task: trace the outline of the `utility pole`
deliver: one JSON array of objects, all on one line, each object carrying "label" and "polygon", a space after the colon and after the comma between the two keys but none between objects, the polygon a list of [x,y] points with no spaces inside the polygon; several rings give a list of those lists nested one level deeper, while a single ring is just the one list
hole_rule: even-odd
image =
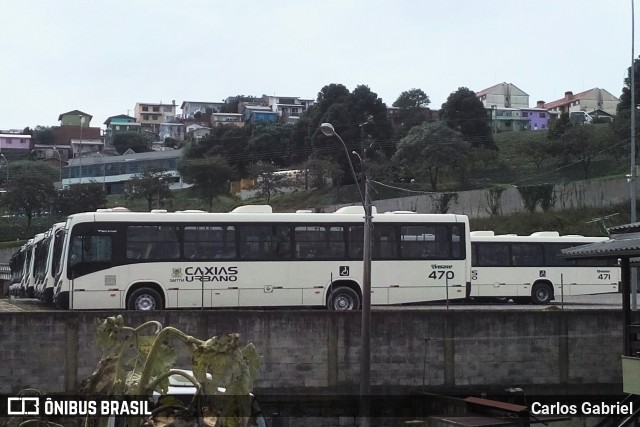
[{"label": "utility pole", "polygon": [[[635,66],[634,39],[635,35],[634,4],[634,0],[631,0],[632,29],[631,52],[631,56],[630,87],[631,91],[630,110],[630,125],[631,129],[630,142],[630,158],[631,168],[629,177],[630,197],[630,219],[631,223],[637,222],[636,209],[636,183],[637,179],[636,164],[635,119],[637,110],[635,96]],[[631,300],[632,310],[637,311],[637,267],[631,268]]]}]

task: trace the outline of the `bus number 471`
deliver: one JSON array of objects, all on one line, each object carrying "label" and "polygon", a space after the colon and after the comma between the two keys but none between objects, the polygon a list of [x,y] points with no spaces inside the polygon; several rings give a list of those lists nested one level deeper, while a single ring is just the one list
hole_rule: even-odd
[{"label": "bus number 471", "polygon": [[436,280],[442,279],[444,278],[449,279],[453,279],[454,277],[454,272],[452,271],[433,271],[427,276],[430,278]]},{"label": "bus number 471", "polygon": [[598,279],[603,280],[609,280],[610,278],[610,273],[602,273],[598,275]]}]

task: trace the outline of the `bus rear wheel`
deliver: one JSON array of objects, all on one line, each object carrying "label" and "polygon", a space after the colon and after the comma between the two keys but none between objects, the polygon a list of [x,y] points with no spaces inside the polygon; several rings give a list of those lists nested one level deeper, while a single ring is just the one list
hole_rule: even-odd
[{"label": "bus rear wheel", "polygon": [[127,309],[131,310],[148,311],[157,310],[162,309],[162,299],[159,293],[154,289],[146,287],[142,287],[135,290],[130,294],[127,303]]},{"label": "bus rear wheel", "polygon": [[551,287],[547,284],[537,284],[533,286],[532,293],[532,301],[536,304],[550,304],[552,297],[552,291]]},{"label": "bus rear wheel", "polygon": [[356,291],[348,287],[342,286],[334,290],[330,295],[327,305],[329,310],[340,311],[348,311],[360,309],[360,299]]}]

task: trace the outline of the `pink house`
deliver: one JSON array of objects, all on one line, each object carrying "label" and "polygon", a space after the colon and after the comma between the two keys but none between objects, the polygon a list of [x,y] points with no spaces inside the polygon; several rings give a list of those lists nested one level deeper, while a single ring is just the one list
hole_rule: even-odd
[{"label": "pink house", "polygon": [[0,133],[0,152],[28,153],[29,153],[32,148],[32,143],[30,135],[15,134],[4,134]]}]

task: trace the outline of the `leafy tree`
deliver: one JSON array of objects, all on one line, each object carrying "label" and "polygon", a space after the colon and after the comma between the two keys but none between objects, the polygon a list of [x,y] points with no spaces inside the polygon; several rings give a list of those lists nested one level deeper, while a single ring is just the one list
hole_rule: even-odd
[{"label": "leafy tree", "polygon": [[253,96],[237,95],[233,97],[228,97],[224,104],[222,105],[220,113],[238,113],[239,102],[254,102],[259,99]]},{"label": "leafy tree", "polygon": [[54,209],[60,216],[66,216],[80,212],[91,212],[107,206],[107,199],[102,184],[96,183],[84,183],[82,184],[75,184],[58,192],[53,202]]},{"label": "leafy tree", "polygon": [[474,92],[465,87],[460,87],[457,91],[450,94],[446,101],[442,106],[441,117],[449,127],[460,133],[466,141],[474,146],[483,146],[498,150],[493,138],[490,125],[490,121],[485,108],[481,101],[477,98]]},{"label": "leafy tree", "polygon": [[399,108],[398,115],[401,124],[396,130],[395,136],[396,140],[400,140],[408,133],[409,129],[424,122],[426,119],[423,113],[425,108],[429,105],[430,101],[429,98],[423,90],[414,88],[408,91],[403,91],[392,105],[395,107]]},{"label": "leafy tree", "polygon": [[529,213],[534,213],[538,204],[545,212],[549,211],[554,202],[554,184],[541,184],[535,185],[521,186],[517,187],[523,201],[525,208]]},{"label": "leafy tree", "polygon": [[449,210],[451,202],[457,202],[458,198],[458,193],[452,192],[445,192],[431,195],[431,199],[436,203],[436,207],[437,213],[446,214]]},{"label": "leafy tree", "polygon": [[[326,137],[320,130],[320,124],[326,122],[331,123],[344,142],[349,152],[353,150],[360,151],[375,141],[375,148],[381,150],[390,156],[395,150],[395,145],[391,139],[393,132],[391,125],[387,117],[386,106],[378,96],[365,85],[358,86],[350,93],[345,86],[337,84],[332,84],[322,88],[318,96],[317,105],[307,111],[308,119],[308,127],[307,134],[314,152],[322,156],[331,158],[344,170],[349,170],[348,160],[345,156],[341,143],[334,137]],[[359,169],[360,165],[356,163],[355,167]]]},{"label": "leafy tree", "polygon": [[277,174],[277,168],[272,164],[260,162],[250,168],[252,175],[256,176],[256,183],[255,187],[258,191],[258,197],[266,197],[266,203],[270,204],[270,197],[277,192],[279,187],[286,185],[286,176],[282,174]]},{"label": "leafy tree", "polygon": [[212,211],[214,198],[220,195],[229,193],[230,189],[230,182],[235,176],[235,170],[225,159],[220,156],[207,156],[199,158],[183,158],[179,163],[178,169],[184,181],[194,185],[196,192],[209,204],[209,211]]},{"label": "leafy tree", "polygon": [[572,126],[566,130],[562,138],[554,142],[554,147],[555,153],[560,153],[569,160],[574,160],[580,162],[582,166],[585,180],[589,178],[590,165],[595,156],[607,148],[613,145],[613,136],[610,129],[607,125],[597,125],[583,124]]},{"label": "leafy tree", "polygon": [[231,125],[227,125],[213,128],[210,134],[199,141],[186,144],[182,157],[187,162],[194,159],[199,159],[205,156],[219,156],[224,159],[237,170],[243,176],[246,174],[248,166],[254,161],[260,160],[256,158],[252,158],[247,148],[252,131],[252,127],[249,126],[241,128]]},{"label": "leafy tree", "polygon": [[573,126],[569,118],[569,114],[567,112],[563,112],[558,118],[552,120],[550,125],[548,134],[548,138],[552,140],[556,140],[560,139],[569,128]]},{"label": "leafy tree", "polygon": [[485,194],[485,198],[487,206],[486,210],[492,217],[496,216],[501,215],[501,202],[500,202],[502,195],[507,188],[506,186],[501,185],[487,189]]},{"label": "leafy tree", "polygon": [[10,168],[10,178],[7,187],[7,192],[4,198],[4,202],[11,210],[23,213],[27,218],[27,228],[30,228],[33,216],[41,213],[42,211],[49,210],[52,196],[55,192],[54,182],[57,178],[58,173],[55,169],[43,163],[30,161],[20,161],[18,162],[13,162]]},{"label": "leafy tree", "polygon": [[[627,75],[624,80],[624,85],[622,89],[622,93],[619,98],[619,102],[616,108],[616,114],[613,119],[612,126],[617,137],[622,140],[630,138],[631,132],[630,124],[631,114],[631,66],[627,70]],[[640,122],[637,111],[640,104],[640,58],[634,59],[634,78],[636,122],[636,126],[635,135],[638,135],[640,131]],[[635,153],[638,154],[638,149]],[[636,144],[640,143],[638,140]]]},{"label": "leafy tree", "polygon": [[150,141],[144,134],[136,132],[119,132],[113,135],[113,145],[119,154],[123,154],[130,149],[137,153],[151,151]]},{"label": "leafy tree", "polygon": [[169,187],[172,176],[164,172],[150,170],[139,174],[134,175],[127,183],[125,190],[125,198],[132,200],[143,198],[147,200],[148,206],[148,210],[151,211],[155,200],[156,206],[160,206],[164,207],[167,201],[171,199],[173,195]]},{"label": "leafy tree", "polygon": [[344,170],[328,157],[318,156],[311,156],[302,166],[303,171],[304,189],[313,188],[326,188],[330,182],[341,180],[344,175]]},{"label": "leafy tree", "polygon": [[443,122],[424,123],[411,129],[408,135],[398,143],[397,151],[392,158],[393,163],[405,174],[420,178],[428,178],[432,191],[437,191],[440,175],[443,171],[463,167],[465,164],[469,146],[464,140],[461,134],[448,127]]},{"label": "leafy tree", "polygon": [[522,152],[528,157],[529,157],[535,166],[537,171],[539,171],[542,164],[548,159],[553,156],[552,155],[551,147],[552,143],[547,140],[537,139],[533,139],[523,144],[522,148]]},{"label": "leafy tree", "polygon": [[45,145],[55,145],[55,135],[52,127],[40,126],[36,126],[34,130],[33,130],[31,134],[33,138],[35,143]]},{"label": "leafy tree", "polygon": [[425,108],[429,105],[430,101],[428,97],[425,92],[420,89],[414,88],[408,91],[403,91],[392,105],[397,108],[410,110],[411,109],[416,109]]},{"label": "leafy tree", "polygon": [[291,136],[293,129],[293,125],[289,123],[281,123],[277,122],[263,125],[253,126],[252,133],[247,142],[246,153],[253,159],[265,163],[267,162],[272,163],[278,167],[285,167],[291,165],[293,157]]}]

